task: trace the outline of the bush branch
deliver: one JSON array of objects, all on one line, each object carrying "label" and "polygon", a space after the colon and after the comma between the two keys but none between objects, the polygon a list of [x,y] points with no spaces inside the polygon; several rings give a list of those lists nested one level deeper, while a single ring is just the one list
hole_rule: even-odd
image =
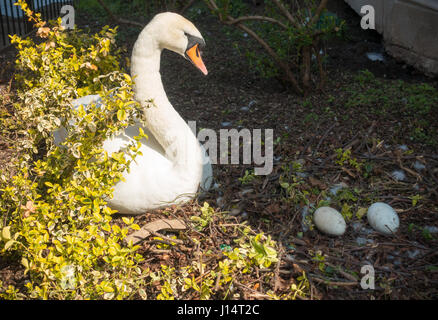
[{"label": "bush branch", "polygon": [[326,7],[328,0],[322,0],[319,5],[311,21],[312,24],[317,22],[318,21],[320,16],[322,12]]},{"label": "bush branch", "polygon": [[[230,25],[234,25],[247,33],[257,41],[267,52],[275,61],[285,73],[288,80],[291,82],[294,89],[297,93],[302,94],[302,90],[301,90],[297,80],[293,74],[288,64],[281,59],[276,53],[268,44],[266,41],[265,41],[251,29],[240,22],[247,20],[251,20],[250,18],[256,16],[251,16],[241,17],[239,22],[239,18],[236,19],[229,16],[227,16],[226,21],[219,13],[219,18],[222,23]],[[208,0],[206,3],[212,11],[220,11],[216,4],[214,0]],[[266,20],[264,19],[255,19],[258,20]]]},{"label": "bush branch", "polygon": [[280,26],[285,29],[289,29],[288,28],[286,25],[279,21],[275,19],[269,17],[263,16],[259,16],[255,15],[257,16],[244,16],[237,18],[236,18],[231,21],[229,21],[223,22],[229,25],[231,25],[246,21],[253,20],[258,20],[271,22],[276,24]]},{"label": "bush branch", "polygon": [[283,70],[285,72],[288,79],[293,85],[294,88],[297,93],[302,94],[302,91],[295,77],[292,73],[288,64],[283,61],[267,43],[252,30],[244,25],[239,23],[236,26],[243,30],[253,37],[260,44],[261,44],[268,53],[276,62]]},{"label": "bush branch", "polygon": [[180,10],[179,14],[181,14],[181,15],[194,4],[195,0],[191,0]]},{"label": "bush branch", "polygon": [[298,28],[299,26],[299,24],[297,22],[287,9],[281,2],[277,0],[273,0],[273,1],[277,6],[283,14],[294,26]]},{"label": "bush branch", "polygon": [[113,20],[118,23],[122,24],[126,24],[134,26],[143,28],[145,26],[139,22],[127,20],[119,17],[115,16],[104,2],[103,0],[97,0],[99,3]]}]

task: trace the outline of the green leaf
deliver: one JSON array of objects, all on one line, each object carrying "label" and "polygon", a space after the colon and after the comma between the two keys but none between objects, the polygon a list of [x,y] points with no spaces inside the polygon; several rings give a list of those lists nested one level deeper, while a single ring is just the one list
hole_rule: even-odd
[{"label": "green leaf", "polygon": [[12,227],[8,226],[2,229],[2,234],[1,234],[3,239],[8,240],[12,239],[11,238],[10,229]]},{"label": "green leaf", "polygon": [[367,208],[361,207],[360,207],[357,212],[356,215],[357,218],[360,219],[367,213]]},{"label": "green leaf", "polygon": [[15,240],[11,240],[13,239],[9,240],[6,244],[5,243],[4,250],[8,250],[12,245],[13,243],[14,245]]},{"label": "green leaf", "polygon": [[103,291],[108,292],[106,293],[110,293],[114,292],[114,290],[109,284],[105,283],[106,284],[102,284],[102,287]]},{"label": "green leaf", "polygon": [[118,120],[120,121],[124,121],[126,118],[126,113],[124,109],[120,109],[119,111],[118,109],[117,116]]},{"label": "green leaf", "polygon": [[129,219],[125,217],[122,217],[123,222],[127,225],[128,225],[132,224],[133,220],[133,218]]},{"label": "green leaf", "polygon": [[265,255],[266,253],[263,245],[258,241],[255,238],[251,240],[251,243],[254,248],[258,254]]},{"label": "green leaf", "polygon": [[29,263],[27,259],[23,257],[21,260],[21,264],[27,269],[29,269]]},{"label": "green leaf", "polygon": [[285,182],[281,182],[280,185],[282,188],[287,189],[289,187],[289,183]]}]

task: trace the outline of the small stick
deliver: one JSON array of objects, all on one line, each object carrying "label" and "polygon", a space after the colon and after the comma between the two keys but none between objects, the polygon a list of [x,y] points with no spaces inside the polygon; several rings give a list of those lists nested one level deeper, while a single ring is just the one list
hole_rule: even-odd
[{"label": "small stick", "polygon": [[314,16],[313,17],[311,21],[312,25],[314,23],[316,23],[320,16],[323,9],[326,7],[328,0],[322,0],[319,5]]},{"label": "small stick", "polygon": [[358,285],[358,283],[357,281],[353,282],[348,282],[330,281],[318,278],[314,276],[312,276],[312,279],[319,283],[328,284],[326,285],[335,286],[354,286]]},{"label": "small stick", "polygon": [[118,23],[121,23],[144,28],[144,25],[138,22],[129,20],[126,20],[122,18],[119,18],[112,13],[111,11],[102,0],[97,0],[99,3],[104,9],[112,19]]},{"label": "small stick", "polygon": [[325,262],[325,264],[336,269],[336,270],[346,278],[352,281],[356,281],[357,283],[357,279],[352,275],[342,270],[341,268],[334,265],[328,262]]},{"label": "small stick", "polygon": [[194,4],[195,0],[191,0],[180,10],[179,14],[181,14],[181,15]]},{"label": "small stick", "polygon": [[271,22],[277,24],[283,28],[285,29],[289,29],[288,28],[286,25],[279,21],[270,17],[262,16],[254,15],[256,16],[244,16],[225,22],[226,24],[231,25],[239,23],[244,21],[255,20],[259,20]]},{"label": "small stick", "polygon": [[149,229],[144,229],[147,230],[151,234],[161,238],[163,239],[155,239],[152,241],[156,241],[165,243],[171,245],[173,245],[173,243],[183,244],[184,243],[182,240],[178,239],[173,239],[162,234]]},{"label": "small stick", "polygon": [[276,0],[273,0],[273,1],[277,6],[280,10],[291,23],[297,28],[299,27],[299,25],[290,13],[283,5],[280,1]]},{"label": "small stick", "polygon": [[332,124],[329,128],[324,134],[320,140],[317,146],[313,152],[313,155],[317,152],[319,148],[322,143],[327,137],[328,135],[331,131],[337,124],[337,122],[336,122]]},{"label": "small stick", "polygon": [[282,244],[280,244],[280,247],[278,261],[275,269],[274,284],[274,293],[278,290],[280,283],[279,276],[280,270],[280,266],[282,259],[283,254],[284,252]]},{"label": "small stick", "polygon": [[215,286],[213,290],[216,292],[219,290],[220,285],[220,281],[222,274],[220,271],[217,276]]}]

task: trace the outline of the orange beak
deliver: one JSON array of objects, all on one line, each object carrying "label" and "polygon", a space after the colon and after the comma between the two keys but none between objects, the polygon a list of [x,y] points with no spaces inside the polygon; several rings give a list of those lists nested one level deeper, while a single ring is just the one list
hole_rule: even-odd
[{"label": "orange beak", "polygon": [[201,54],[199,48],[199,44],[196,44],[185,52],[187,56],[194,65],[205,75],[209,74],[208,73],[208,72],[201,57]]}]

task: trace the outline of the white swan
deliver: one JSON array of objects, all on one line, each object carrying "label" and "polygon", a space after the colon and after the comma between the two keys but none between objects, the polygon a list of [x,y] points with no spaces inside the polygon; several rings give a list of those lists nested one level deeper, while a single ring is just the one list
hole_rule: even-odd
[{"label": "white swan", "polygon": [[[121,213],[132,214],[140,214],[149,209],[153,209],[174,204],[179,204],[194,198],[200,185],[203,190],[209,189],[212,181],[212,171],[211,164],[204,150],[188,125],[175,110],[169,101],[164,90],[160,73],[160,58],[162,50],[166,49],[176,52],[189,60],[206,75],[207,71],[200,55],[200,47],[205,45],[203,37],[192,23],[178,14],[167,12],[156,15],[142,31],[134,45],[131,60],[131,74],[135,82],[134,88],[135,99],[141,103],[153,99],[156,106],[145,108],[146,120],[146,128],[142,127],[150,139],[142,140],[141,154],[130,164],[130,172],[124,172],[125,181],[118,182],[114,188],[113,198],[108,200],[109,206]],[[139,134],[140,123],[128,128],[121,134],[104,142],[103,147],[109,154],[116,152]],[[80,98],[75,101],[74,106],[89,104],[98,100],[99,96],[94,95]],[[55,143],[60,144],[66,137],[59,129],[55,134]]]}]

